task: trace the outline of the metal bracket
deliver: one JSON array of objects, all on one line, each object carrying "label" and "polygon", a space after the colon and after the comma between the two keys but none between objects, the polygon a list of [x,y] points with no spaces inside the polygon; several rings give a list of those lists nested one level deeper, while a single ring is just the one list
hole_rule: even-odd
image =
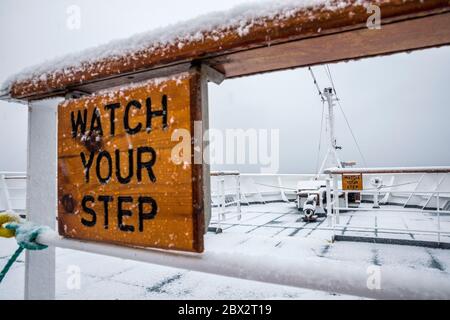
[{"label": "metal bracket", "polygon": [[205,64],[201,64],[201,74],[206,77],[207,80],[216,84],[219,85],[225,80],[225,74],[224,74],[217,70]]},{"label": "metal bracket", "polygon": [[78,90],[74,90],[66,92],[65,97],[65,99],[78,99],[84,96],[86,96],[92,94],[84,91]]},{"label": "metal bracket", "polygon": [[7,90],[3,90],[5,91],[0,91],[0,101],[10,102],[13,103],[17,103],[21,104],[28,105],[28,103],[29,102],[18,99],[16,99],[12,98],[9,91]]}]

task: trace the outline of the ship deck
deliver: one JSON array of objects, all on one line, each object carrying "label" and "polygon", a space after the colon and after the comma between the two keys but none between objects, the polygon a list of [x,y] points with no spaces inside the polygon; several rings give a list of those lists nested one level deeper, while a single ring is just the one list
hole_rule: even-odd
[{"label": "ship deck", "polygon": [[211,227],[215,228],[220,227],[224,233],[237,233],[250,235],[260,235],[270,237],[290,237],[313,238],[323,240],[331,240],[334,234],[338,240],[344,240],[415,245],[424,246],[436,244],[440,240],[442,246],[446,247],[450,245],[450,216],[442,214],[440,218],[441,235],[439,240],[435,231],[438,230],[436,213],[420,212],[415,209],[409,209],[393,205],[389,206],[383,206],[377,210],[372,210],[372,205],[368,203],[361,204],[358,211],[341,212],[338,227],[334,230],[330,227],[326,218],[319,217],[316,222],[304,222],[294,202],[275,202],[277,203],[257,204],[241,207],[241,219],[235,207],[226,208],[225,215],[222,221],[218,222],[218,208],[213,209]]},{"label": "ship deck", "polygon": [[[315,223],[305,223],[301,220],[294,203],[285,203],[281,202],[246,206],[242,206],[242,219],[238,220],[234,213],[227,214],[226,221],[222,222],[223,233],[208,232],[205,237],[205,250],[219,252],[238,252],[246,254],[257,254],[277,259],[298,259],[299,263],[307,261],[318,261],[326,268],[328,262],[337,261],[346,264],[368,266],[392,266],[400,268],[401,272],[420,271],[424,276],[447,275],[450,280],[450,250],[418,246],[341,241],[331,242],[332,229],[328,228],[327,222],[322,219]],[[281,299],[326,299],[359,298],[338,294],[244,280],[171,268],[72,250],[56,248],[56,295],[58,299]],[[372,227],[386,224],[397,227],[403,227],[405,232],[396,237],[410,238],[419,236],[410,232],[418,223],[423,228],[433,226],[429,216],[406,212],[399,214],[380,210],[376,212],[341,213],[342,224],[349,226],[361,225],[365,224]],[[22,254],[19,260],[12,268],[0,287],[0,299],[23,299],[25,258]],[[14,239],[3,240],[0,249],[0,265],[4,265],[16,247]],[[74,288],[69,284],[74,271],[79,271],[81,281],[79,288]],[[379,238],[387,235],[376,231],[365,231],[359,233]],[[443,228],[450,225],[449,217],[442,217]],[[354,235],[348,227],[342,234]],[[270,259],[261,262],[262,266],[266,263],[271,263]],[[218,216],[215,208],[213,215],[213,220]],[[389,237],[396,236],[391,233]]]}]

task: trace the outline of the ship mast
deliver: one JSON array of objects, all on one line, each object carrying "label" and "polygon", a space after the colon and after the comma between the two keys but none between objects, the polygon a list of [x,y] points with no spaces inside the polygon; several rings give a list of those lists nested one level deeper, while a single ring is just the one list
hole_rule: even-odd
[{"label": "ship mast", "polygon": [[334,121],[335,123],[334,114],[334,110],[336,98],[333,88],[325,88],[323,93],[326,99],[328,106],[328,113],[326,117],[327,121],[327,128],[329,135],[329,143],[327,152],[318,173],[323,173],[328,160],[331,159],[338,168],[342,168],[342,164],[339,158],[337,150],[343,149],[339,146],[337,146],[334,130]]}]

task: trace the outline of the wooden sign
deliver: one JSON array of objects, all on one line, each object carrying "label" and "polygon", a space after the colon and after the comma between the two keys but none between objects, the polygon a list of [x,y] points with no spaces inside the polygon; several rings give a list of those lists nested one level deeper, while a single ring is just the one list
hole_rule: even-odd
[{"label": "wooden sign", "polygon": [[363,181],[362,174],[357,173],[359,174],[343,174],[342,177],[342,186],[343,190],[363,190]]},{"label": "wooden sign", "polygon": [[[107,93],[63,102],[58,108],[58,215],[59,233],[65,237],[128,245],[202,252],[204,227],[202,166],[189,162],[177,163],[172,156],[173,149],[180,143],[179,139],[171,140],[175,130],[184,129],[193,136],[194,121],[201,120],[199,74],[187,73],[176,78],[149,82],[142,86],[125,88]],[[189,138],[190,154],[194,154],[192,143]]]}]

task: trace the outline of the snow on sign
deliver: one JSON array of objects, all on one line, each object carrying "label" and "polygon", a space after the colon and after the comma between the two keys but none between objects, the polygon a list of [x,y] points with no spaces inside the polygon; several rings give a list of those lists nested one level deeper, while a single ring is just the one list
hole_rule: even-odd
[{"label": "snow on sign", "polygon": [[144,84],[125,87],[116,90],[77,99],[67,100],[59,105],[58,112],[58,217],[59,233],[65,237],[127,245],[199,252],[203,252],[203,240],[204,220],[202,198],[202,166],[188,161],[180,164],[172,160],[172,151],[180,142],[171,138],[175,131],[181,129],[192,133],[195,121],[201,119],[199,92],[199,76],[195,73],[187,73],[177,77],[149,81]]}]

